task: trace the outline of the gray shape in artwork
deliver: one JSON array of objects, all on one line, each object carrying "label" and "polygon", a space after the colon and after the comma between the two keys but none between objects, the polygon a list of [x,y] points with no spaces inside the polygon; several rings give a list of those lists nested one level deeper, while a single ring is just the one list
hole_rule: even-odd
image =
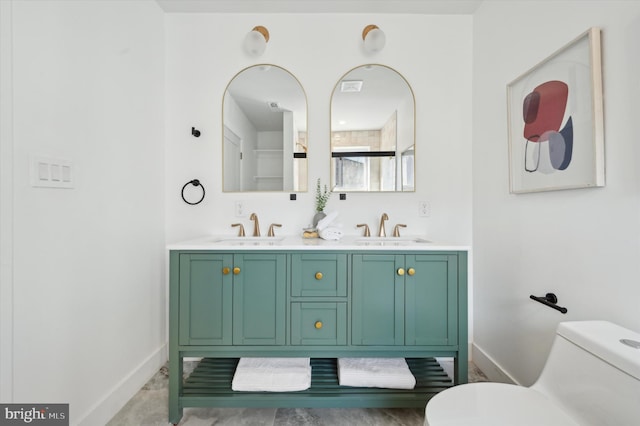
[{"label": "gray shape in artwork", "polygon": [[548,140],[549,146],[549,151],[550,161],[554,169],[559,170],[564,160],[565,156],[566,145],[563,137],[561,133],[555,132],[550,132]]},{"label": "gray shape in artwork", "polygon": [[551,132],[549,136],[549,154],[551,163],[554,169],[559,170],[565,170],[571,162],[573,150],[573,134],[572,117],[569,118],[564,128],[558,132]]}]

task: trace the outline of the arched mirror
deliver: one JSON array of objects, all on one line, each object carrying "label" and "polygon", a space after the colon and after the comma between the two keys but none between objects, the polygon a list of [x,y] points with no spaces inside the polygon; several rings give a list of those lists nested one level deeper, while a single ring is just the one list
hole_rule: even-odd
[{"label": "arched mirror", "polygon": [[415,190],[415,99],[411,88],[408,83],[398,72],[384,65],[368,64],[353,69],[345,74],[338,82],[333,90],[331,102],[331,182],[333,191],[396,192]]},{"label": "arched mirror", "polygon": [[300,83],[291,73],[279,66],[264,64],[249,67],[236,74],[228,85],[223,98],[223,192],[271,191],[302,192],[307,191],[307,102],[305,93]]}]

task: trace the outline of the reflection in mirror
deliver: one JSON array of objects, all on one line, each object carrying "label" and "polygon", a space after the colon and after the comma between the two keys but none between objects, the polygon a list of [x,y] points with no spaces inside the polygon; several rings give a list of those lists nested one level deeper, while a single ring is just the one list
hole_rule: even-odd
[{"label": "reflection in mirror", "polygon": [[402,172],[402,191],[414,191],[414,168],[415,160],[414,149],[414,145],[409,147],[409,148],[402,152],[401,162]]},{"label": "reflection in mirror", "polygon": [[298,80],[286,70],[274,65],[261,64],[244,69],[235,76],[228,85],[223,100],[223,192],[270,191],[303,192],[307,190],[307,103],[304,91]]},{"label": "reflection in mirror", "polygon": [[414,173],[415,159],[414,151],[415,141],[415,98],[407,81],[396,71],[386,66],[370,64],[352,69],[338,81],[332,95],[331,104],[331,171],[333,191],[397,192],[396,191],[415,191],[415,177]]}]

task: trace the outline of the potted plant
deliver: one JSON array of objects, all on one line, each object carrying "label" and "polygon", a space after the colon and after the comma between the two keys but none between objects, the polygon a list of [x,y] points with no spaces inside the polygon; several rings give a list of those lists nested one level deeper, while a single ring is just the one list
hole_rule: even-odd
[{"label": "potted plant", "polygon": [[316,227],[318,222],[326,216],[324,210],[328,201],[330,197],[331,193],[328,189],[327,185],[325,184],[322,190],[321,181],[318,177],[316,187],[316,192],[315,203],[316,213],[313,219],[313,226]]}]

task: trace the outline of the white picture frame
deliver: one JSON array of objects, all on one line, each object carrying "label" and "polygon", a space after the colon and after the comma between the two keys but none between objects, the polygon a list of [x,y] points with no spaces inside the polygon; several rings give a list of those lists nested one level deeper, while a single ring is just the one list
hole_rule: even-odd
[{"label": "white picture frame", "polygon": [[605,186],[602,75],[600,29],[594,26],[507,85],[508,134],[510,193],[523,193]]}]

